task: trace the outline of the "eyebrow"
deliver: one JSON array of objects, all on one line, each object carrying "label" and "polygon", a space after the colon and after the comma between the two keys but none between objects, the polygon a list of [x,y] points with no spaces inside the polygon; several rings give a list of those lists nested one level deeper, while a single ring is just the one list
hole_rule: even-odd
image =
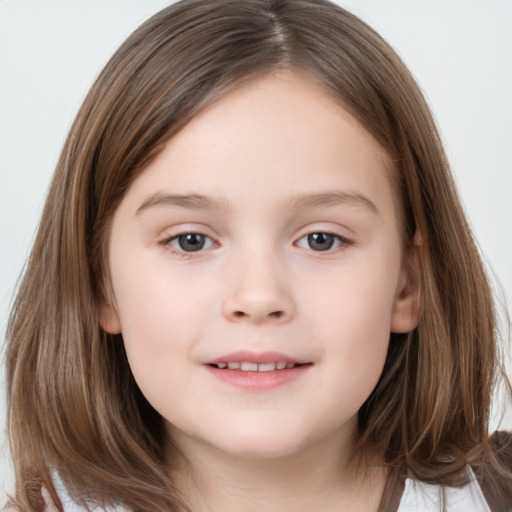
[{"label": "eyebrow", "polygon": [[187,209],[202,209],[225,210],[229,210],[226,201],[216,199],[212,197],[199,194],[188,194],[184,195],[172,194],[167,194],[158,192],[147,198],[136,211],[136,215],[138,215],[146,210],[157,207],[179,207]]},{"label": "eyebrow", "polygon": [[[149,209],[157,207],[179,207],[187,209],[219,210],[228,211],[229,207],[227,201],[200,194],[169,194],[157,192],[146,199],[136,211],[136,216]],[[336,191],[332,192],[311,193],[302,194],[292,198],[290,201],[290,207],[294,209],[302,208],[327,207],[343,204],[357,206],[361,206],[378,215],[379,213],[378,209],[374,202],[364,195],[356,192]]]},{"label": "eyebrow", "polygon": [[331,192],[302,194],[296,197],[291,200],[291,208],[312,207],[325,207],[336,206],[342,204],[357,206],[361,206],[369,210],[373,213],[378,215],[379,211],[374,202],[364,195],[356,192],[338,191]]}]

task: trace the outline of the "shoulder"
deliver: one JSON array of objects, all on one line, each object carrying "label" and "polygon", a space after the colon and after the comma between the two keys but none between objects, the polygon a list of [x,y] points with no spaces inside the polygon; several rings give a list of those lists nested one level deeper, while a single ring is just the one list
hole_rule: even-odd
[{"label": "shoulder", "polygon": [[468,465],[469,482],[464,487],[458,488],[427,484],[413,479],[406,479],[403,495],[397,512],[415,512],[436,511],[445,509],[451,512],[512,512],[512,433],[502,431],[493,433],[489,438],[490,458],[488,462],[480,467],[475,468],[476,475]]},{"label": "shoulder", "polygon": [[469,483],[460,488],[429,484],[409,478],[406,479],[405,486],[401,501],[397,512],[419,512],[447,510],[451,512],[492,512],[479,484],[472,471],[468,467],[469,477]]},{"label": "shoulder", "polygon": [[[52,499],[50,494],[46,488],[42,487],[38,487],[37,496],[38,504],[36,509],[45,512],[59,512],[59,508],[54,504],[54,500]],[[5,506],[1,508],[1,512],[22,512],[27,509],[23,505],[19,505],[14,498],[11,498]],[[30,506],[31,511],[34,507]]]},{"label": "shoulder", "polygon": [[[42,512],[131,512],[127,509],[120,506],[110,506],[102,507],[90,502],[84,503],[79,499],[75,498],[65,485],[58,474],[52,471],[51,480],[51,485],[46,486],[38,486],[37,493],[37,498],[38,504],[36,508]],[[12,499],[4,506],[0,505],[0,512],[22,512],[27,508],[16,504],[16,500]],[[53,487],[50,492],[49,487]],[[30,507],[31,511],[34,508]]]},{"label": "shoulder", "polygon": [[489,437],[489,461],[474,468],[467,467],[469,481],[466,485],[460,488],[433,485],[411,479],[406,479],[403,495],[397,512],[420,512],[446,510],[453,512],[512,512],[512,432],[498,431]]},{"label": "shoulder", "polygon": [[[59,512],[59,510],[52,499],[49,492],[43,487],[41,490],[41,495],[42,501],[37,510],[42,510],[45,512]],[[1,512],[22,512],[22,507],[13,501],[9,501],[1,510]],[[42,509],[39,507],[43,507]]]},{"label": "shoulder", "polygon": [[479,482],[485,496],[493,512],[512,512],[512,433],[503,431],[497,431],[489,438],[490,450],[490,461],[478,477]]},{"label": "shoulder", "polygon": [[512,471],[512,433],[505,431],[496,431],[490,436],[489,442],[492,448],[493,452],[498,459],[508,470]]},{"label": "shoulder", "polygon": [[45,512],[130,512],[120,506],[103,508],[91,503],[89,503],[82,505],[77,498],[76,500],[66,487],[57,473],[52,475],[52,480],[55,491],[60,502],[61,507],[56,507],[48,491],[43,488],[42,493],[45,503]]}]

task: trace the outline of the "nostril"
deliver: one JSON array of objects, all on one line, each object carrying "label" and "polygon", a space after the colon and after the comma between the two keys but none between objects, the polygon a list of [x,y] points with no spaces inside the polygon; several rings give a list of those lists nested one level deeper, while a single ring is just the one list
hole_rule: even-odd
[{"label": "nostril", "polygon": [[[280,311],[275,311],[268,313],[268,318],[279,319],[285,314],[284,311],[278,310]],[[252,315],[250,315],[243,311],[237,310],[232,313],[235,318],[243,318]]]}]

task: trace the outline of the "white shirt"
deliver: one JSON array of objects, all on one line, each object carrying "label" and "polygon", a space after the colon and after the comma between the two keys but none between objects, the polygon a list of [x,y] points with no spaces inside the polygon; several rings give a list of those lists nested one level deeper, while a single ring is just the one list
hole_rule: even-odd
[{"label": "white shirt", "polygon": [[[405,482],[405,488],[397,512],[442,512],[443,496],[447,512],[491,512],[473,472],[468,468],[471,480],[467,485],[461,488],[453,488],[427,484],[420,481],[407,478]],[[54,480],[55,489],[62,503],[64,512],[87,512],[85,508],[77,504],[70,495],[56,474]],[[119,507],[104,509],[96,507],[91,507],[92,512],[128,512],[125,508]],[[43,488],[43,496],[46,502],[51,504],[51,500],[47,491]],[[47,512],[56,512],[55,507],[47,507]]]},{"label": "white shirt", "polygon": [[444,503],[446,507],[446,512],[491,512],[480,487],[471,469],[468,466],[468,471],[471,479],[469,483],[461,488],[445,487],[427,484],[420,481],[407,478],[405,482],[405,488],[397,512],[437,512],[442,510],[441,506],[443,502],[443,493],[444,495]]}]

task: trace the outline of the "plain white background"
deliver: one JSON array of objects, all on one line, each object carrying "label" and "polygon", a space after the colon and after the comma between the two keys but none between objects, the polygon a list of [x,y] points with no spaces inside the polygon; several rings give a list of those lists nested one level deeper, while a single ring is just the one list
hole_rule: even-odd
[{"label": "plain white background", "polygon": [[[502,299],[512,305],[512,0],[339,0],[341,4],[370,23],[397,49],[420,82],[439,124],[467,212],[485,258],[503,289]],[[0,333],[3,340],[12,294],[33,238],[51,175],[67,132],[83,98],[96,75],[120,43],[147,17],[171,2],[165,0],[0,0]],[[4,439],[5,415],[3,373],[2,367],[0,391],[0,507],[4,492],[12,488],[12,476]],[[510,418],[505,418],[500,428],[512,428]]]}]

